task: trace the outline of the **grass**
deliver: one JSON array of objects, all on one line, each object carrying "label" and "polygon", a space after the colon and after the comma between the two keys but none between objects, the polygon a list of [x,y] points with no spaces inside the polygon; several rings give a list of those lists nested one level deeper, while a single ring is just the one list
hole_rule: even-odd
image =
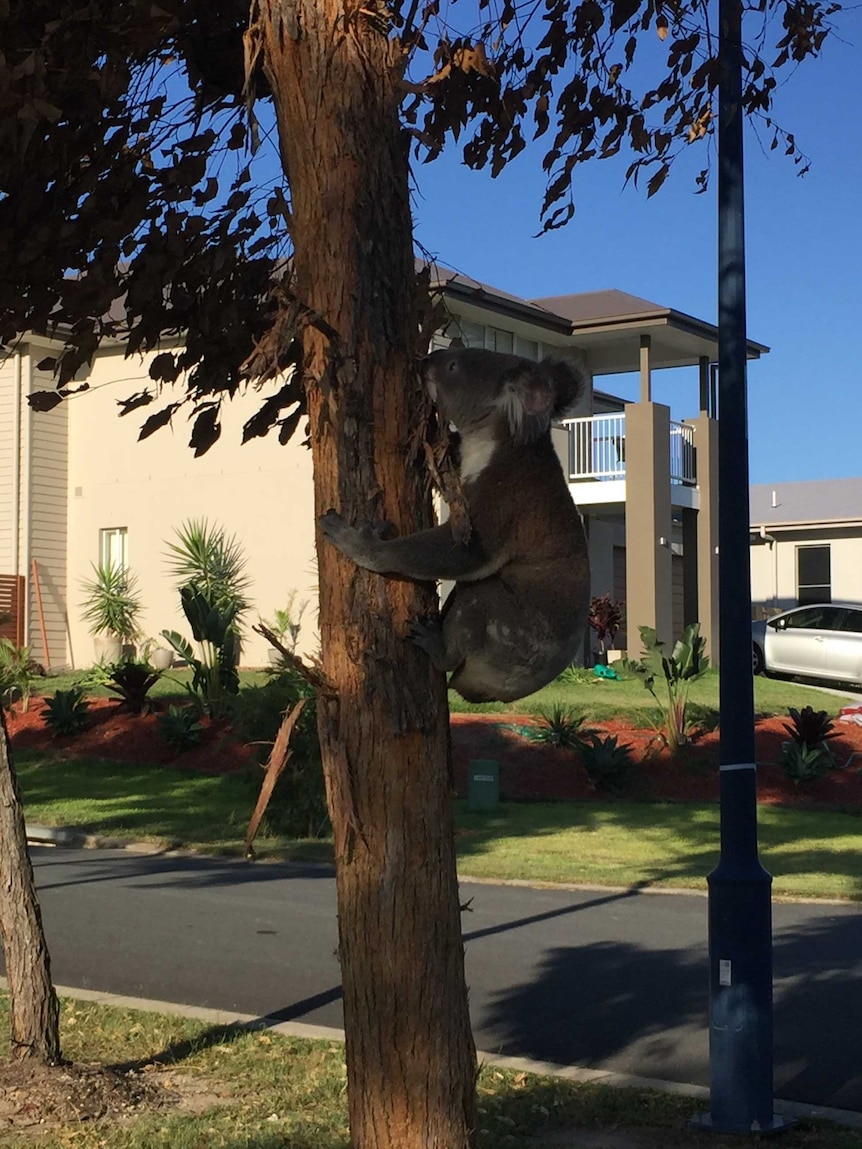
[{"label": "grass", "polygon": [[[658,710],[652,697],[635,675],[624,671],[621,681],[602,679],[585,670],[577,673],[578,682],[564,682],[558,680],[539,691],[513,704],[493,703],[475,704],[467,703],[452,691],[448,692],[450,709],[454,713],[502,713],[506,712],[533,713],[559,706],[571,706],[592,721],[615,718],[644,722],[647,712],[658,717]],[[828,709],[831,714],[838,711],[843,696],[826,694],[799,683],[760,676],[755,679],[755,710],[758,717],[785,715],[789,706],[800,708],[810,704],[816,709]],[[715,726],[718,720],[719,694],[719,673],[713,668],[690,686],[690,715],[697,722]]]},{"label": "grass", "polygon": [[[150,1079],[181,1090],[192,1079],[212,1104],[206,1111],[193,1114],[165,1108],[146,1109],[124,1121],[76,1122],[38,1131],[32,1127],[20,1136],[4,1130],[3,1149],[243,1149],[349,1149],[343,1048],[336,1043],[295,1039],[272,1032],[217,1026],[178,1017],[121,1009],[66,999],[61,1008],[61,1037],[64,1055],[73,1061],[139,1068]],[[639,1133],[664,1149],[698,1149],[715,1144],[714,1135],[694,1132],[687,1123],[692,1115],[704,1109],[704,1102],[640,1089],[625,1089],[503,1070],[492,1066],[483,1068],[478,1081],[478,1108],[483,1149],[539,1149],[557,1141],[562,1130],[572,1130],[571,1146],[578,1144],[577,1130]],[[859,1131],[805,1120],[781,1137],[784,1149],[859,1149]],[[8,1056],[8,1026],[0,1016],[0,1057]],[[721,1138],[731,1149],[751,1143],[751,1136]],[[7,1000],[0,996],[0,1015],[5,1015]]]},{"label": "grass", "polygon": [[[191,684],[193,672],[191,668],[184,667],[167,670],[150,690],[150,695],[154,697],[185,699],[187,695],[186,686]],[[87,671],[74,671],[36,679],[33,686],[33,697],[51,695],[58,690],[68,690],[86,680]],[[265,670],[242,670],[240,674],[241,687],[265,684],[271,677]],[[95,697],[117,697],[104,687],[87,687],[87,695]]]},{"label": "grass", "polygon": [[[599,802],[539,804],[504,803],[492,813],[469,812],[464,801],[456,803],[458,862],[462,872],[492,879],[705,889],[705,876],[716,860],[719,815],[716,804]],[[257,776],[211,776],[160,767],[71,758],[30,752],[19,754],[16,760],[28,821],[96,830],[107,837],[133,838],[161,845],[181,845],[204,852],[242,855],[244,830],[256,797]],[[777,807],[760,807],[760,839],[765,865],[773,873],[775,895],[862,899],[862,813],[827,812]],[[332,861],[331,841],[280,837],[264,828],[255,845],[260,858]]]},{"label": "grass", "polygon": [[[558,883],[706,889],[705,876],[717,861],[719,813],[715,804],[631,803],[585,803],[503,804],[495,813],[471,813],[459,802],[457,839],[460,871],[479,877]],[[759,808],[759,834],[762,862],[773,875],[773,893],[780,897],[825,897],[862,899],[862,816],[858,813],[826,812],[769,806]]]}]

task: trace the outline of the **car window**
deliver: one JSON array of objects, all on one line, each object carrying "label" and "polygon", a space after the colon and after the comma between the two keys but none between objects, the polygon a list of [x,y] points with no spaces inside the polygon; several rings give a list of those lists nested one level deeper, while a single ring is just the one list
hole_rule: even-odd
[{"label": "car window", "polygon": [[862,610],[855,610],[851,609],[846,612],[846,616],[841,625],[841,630],[856,633],[862,633]]},{"label": "car window", "polygon": [[802,608],[785,616],[785,625],[787,629],[810,629],[827,630],[838,629],[841,619],[845,612],[842,608],[826,605]]}]

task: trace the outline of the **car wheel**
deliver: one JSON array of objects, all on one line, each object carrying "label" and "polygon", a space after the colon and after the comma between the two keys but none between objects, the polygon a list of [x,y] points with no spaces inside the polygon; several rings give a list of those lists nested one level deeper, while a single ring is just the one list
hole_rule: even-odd
[{"label": "car wheel", "polygon": [[765,668],[763,653],[758,645],[753,644],[752,649],[752,669],[755,676],[763,673]]}]

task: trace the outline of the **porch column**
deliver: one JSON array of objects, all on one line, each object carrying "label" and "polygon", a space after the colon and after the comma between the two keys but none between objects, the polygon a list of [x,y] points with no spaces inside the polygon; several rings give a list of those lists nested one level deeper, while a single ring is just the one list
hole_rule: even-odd
[{"label": "porch column", "polygon": [[640,372],[640,401],[643,405],[652,401],[651,387],[651,335],[640,335],[640,356],[639,360]]},{"label": "porch column", "polygon": [[710,408],[710,362],[708,356],[701,356],[699,359],[699,410],[701,414],[714,414]]},{"label": "porch column", "polygon": [[644,625],[654,627],[659,639],[668,644],[672,643],[672,579],[670,461],[670,408],[653,402],[625,405],[626,433],[626,626],[630,655],[636,659],[641,652],[638,628]]},{"label": "porch column", "polygon": [[697,604],[700,632],[706,641],[706,650],[712,665],[717,665],[719,646],[718,559],[718,421],[701,412],[699,417],[693,420],[697,483],[699,492],[699,509],[697,513]]}]

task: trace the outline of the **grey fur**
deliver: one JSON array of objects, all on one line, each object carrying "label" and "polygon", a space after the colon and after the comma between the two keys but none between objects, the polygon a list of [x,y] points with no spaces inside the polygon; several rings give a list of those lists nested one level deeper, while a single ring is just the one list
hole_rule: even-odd
[{"label": "grey fur", "polygon": [[363,568],[419,581],[444,579],[457,581],[437,623],[414,623],[412,636],[439,669],[453,672],[449,683],[469,701],[514,701],[548,684],[572,659],[583,641],[589,597],[589,563],[583,522],[570,494],[550,436],[551,421],[572,409],[583,389],[583,376],[567,362],[548,360],[539,363],[479,348],[437,351],[422,363],[422,376],[442,416],[456,426],[461,436],[461,478],[473,532],[467,545],[456,542],[448,523],[401,538],[382,540],[373,527],[351,528],[333,510],[319,520],[322,530],[334,545]]}]

